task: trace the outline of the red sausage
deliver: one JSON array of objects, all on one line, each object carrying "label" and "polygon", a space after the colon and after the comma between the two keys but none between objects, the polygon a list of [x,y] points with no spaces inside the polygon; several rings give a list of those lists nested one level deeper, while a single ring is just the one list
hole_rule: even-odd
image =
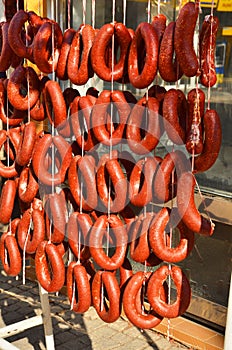
[{"label": "red sausage", "polygon": [[[95,222],[91,230],[89,240],[90,253],[95,262],[102,268],[109,270],[114,270],[118,268],[122,265],[125,258],[127,247],[127,234],[123,224],[119,217],[115,215],[111,214],[109,218],[105,215],[100,216]],[[115,247],[115,252],[111,257],[107,255],[102,246],[102,241],[106,234],[107,224],[111,227],[110,235],[114,237]]]},{"label": "red sausage", "polygon": [[[5,165],[1,159],[0,161],[0,176],[1,176],[5,178],[12,178],[18,175],[18,171],[17,171],[15,162],[14,161],[11,165],[9,164]],[[7,140],[8,135],[6,131],[7,130],[0,130],[0,148],[2,148],[2,147]]]},{"label": "red sausage", "polygon": [[[120,316],[121,309],[120,304],[120,289],[117,280],[115,276],[112,272],[104,271],[98,271],[95,275],[93,279],[92,286],[92,299],[93,305],[97,312],[99,316],[104,322],[111,323],[116,321]],[[105,300],[106,296],[104,296],[104,300],[102,302],[102,284],[106,291],[109,305],[107,309],[105,305]]]},{"label": "red sausage", "polygon": [[125,258],[124,262],[123,263],[120,267],[119,269],[120,277],[120,284],[119,286],[122,292],[123,292],[129,280],[133,275],[132,265],[131,264],[128,258]]},{"label": "red sausage", "polygon": [[31,159],[35,142],[36,134],[36,124],[32,121],[29,122],[25,124],[24,124],[19,144],[16,156],[16,163],[22,166],[28,165]]},{"label": "red sausage", "polygon": [[[176,266],[172,266],[170,270],[167,265],[163,265],[156,270],[152,275],[148,283],[147,292],[148,299],[154,311],[158,313],[160,316],[168,318],[174,318],[179,316],[183,314],[188,308],[190,303],[191,297],[191,288],[188,279],[180,268]],[[169,275],[170,275],[172,279],[175,284],[177,294],[176,299],[173,303],[168,303],[161,298],[160,293],[160,289],[163,285]]]},{"label": "red sausage", "polygon": [[58,60],[56,72],[56,76],[61,80],[68,80],[67,67],[68,58],[71,46],[72,41],[74,36],[76,32],[73,28],[69,28],[65,30],[63,35],[63,39]]},{"label": "red sausage", "polygon": [[199,79],[201,84],[206,87],[210,87],[214,86],[217,80],[215,65],[215,60],[216,38],[219,25],[219,19],[215,16],[207,15],[209,16],[205,16],[200,32],[199,43],[199,53],[200,67],[201,73]]},{"label": "red sausage", "polygon": [[42,201],[38,199],[34,199],[31,208],[27,210],[23,213],[22,217],[18,226],[17,234],[17,238],[19,246],[23,251],[25,248],[25,252],[29,254],[34,254],[39,244],[44,240],[45,236],[45,230],[44,211]]},{"label": "red sausage", "polygon": [[[157,73],[158,53],[159,46],[158,41],[158,37],[156,32],[152,25],[146,22],[141,22],[138,26],[136,30],[130,46],[128,61],[128,71],[129,79],[132,85],[137,88],[142,89],[148,87],[153,81]],[[144,51],[144,56],[145,62],[139,58],[140,53]]]},{"label": "red sausage", "polygon": [[[166,208],[162,208],[152,221],[150,225],[149,232],[149,242],[152,249],[158,258],[164,261],[172,263],[176,263],[181,261],[185,259],[190,253],[193,248],[194,244],[194,232],[187,228],[184,223],[180,221],[177,226],[180,234],[180,239],[179,244],[175,247],[170,247],[170,237],[165,233],[170,219],[170,211]],[[174,234],[173,237],[174,240]]]},{"label": "red sausage", "polygon": [[202,153],[198,156],[194,158],[194,173],[202,172],[206,171],[211,168],[217,159],[219,154],[220,149],[222,140],[222,132],[220,118],[216,110],[206,110],[203,120],[204,126],[204,140]]},{"label": "red sausage", "polygon": [[10,66],[12,61],[12,57],[14,54],[14,53],[9,44],[8,38],[8,34],[9,22],[1,22],[0,25],[0,37],[1,41],[0,50],[0,71],[3,72],[7,71]]},{"label": "red sausage", "polygon": [[149,329],[155,327],[162,321],[163,317],[160,316],[152,310],[149,312],[141,306],[143,306],[141,301],[143,285],[148,283],[151,273],[146,273],[138,271],[131,277],[126,286],[125,290],[123,294],[123,308],[126,315],[130,322],[137,327],[144,329]]},{"label": "red sausage", "polygon": [[174,46],[177,59],[180,65],[180,67],[184,74],[188,77],[192,77],[198,74],[198,60],[194,49],[193,42],[194,33],[199,12],[199,4],[192,2],[188,2],[181,8],[176,22],[174,37]]},{"label": "red sausage", "polygon": [[167,82],[174,82],[180,79],[183,74],[179,64],[176,58],[174,60],[174,35],[176,22],[170,22],[166,28],[161,41],[159,53],[158,67],[160,75],[163,80]]},{"label": "red sausage", "polygon": [[4,183],[1,190],[0,205],[0,223],[5,224],[9,223],[14,207],[14,203],[16,195],[17,187],[17,182],[14,180],[9,179],[4,182]]},{"label": "red sausage", "polygon": [[39,186],[32,169],[31,167],[25,167],[20,174],[18,186],[18,193],[20,200],[26,203],[31,203],[37,194],[39,189]]},{"label": "red sausage", "polygon": [[[59,251],[55,245],[46,241],[42,241],[37,248],[35,256],[35,265],[36,275],[39,282],[44,289],[48,292],[54,293],[59,291],[63,287],[65,279],[65,268],[63,260],[61,255]],[[48,265],[50,263],[52,271],[52,276],[51,274]]]},{"label": "red sausage", "polygon": [[67,73],[68,77],[73,84],[78,85],[82,85],[86,84],[89,78],[93,76],[92,68],[90,62],[90,54],[93,44],[95,36],[95,30],[91,25],[87,24],[80,27],[80,28],[75,34],[72,40],[67,62]]},{"label": "red sausage", "polygon": [[158,38],[159,46],[160,44],[165,31],[166,25],[166,21],[167,19],[165,15],[159,13],[158,15],[154,16],[153,16],[151,24],[155,30]]},{"label": "red sausage", "polygon": [[46,232],[47,238],[53,243],[60,243],[64,240],[67,217],[67,210],[65,197],[62,192],[58,193],[49,194],[45,203],[45,210],[46,216],[45,214]]},{"label": "red sausage", "polygon": [[194,190],[196,182],[194,175],[190,172],[186,172],[181,175],[178,179],[177,190],[177,205],[180,217],[182,218],[182,220],[187,227],[194,232],[197,233],[208,236],[212,235],[214,231],[214,224],[210,220],[206,218],[201,215],[196,207],[194,199]]},{"label": "red sausage", "polygon": [[163,108],[164,126],[170,140],[174,143],[182,146],[185,142],[186,136],[186,123],[187,119],[188,107],[187,101],[184,94],[181,90],[177,89],[171,89],[166,92],[164,97],[163,104]]},{"label": "red sausage", "polygon": [[[91,305],[91,290],[88,275],[86,270],[84,266],[76,264],[76,262],[71,262],[68,267],[67,272],[67,295],[72,307],[72,311],[79,313],[83,313],[87,311]],[[77,288],[76,292],[74,288]],[[75,282],[75,287],[73,286]]]}]

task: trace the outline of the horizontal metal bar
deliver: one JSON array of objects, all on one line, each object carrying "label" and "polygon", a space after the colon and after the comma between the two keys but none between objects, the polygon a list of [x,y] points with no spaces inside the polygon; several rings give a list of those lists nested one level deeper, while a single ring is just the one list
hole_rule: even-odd
[{"label": "horizontal metal bar", "polygon": [[15,323],[4,327],[0,328],[0,338],[4,338],[17,334],[30,328],[35,327],[39,325],[43,324],[43,319],[42,315],[38,315]]}]

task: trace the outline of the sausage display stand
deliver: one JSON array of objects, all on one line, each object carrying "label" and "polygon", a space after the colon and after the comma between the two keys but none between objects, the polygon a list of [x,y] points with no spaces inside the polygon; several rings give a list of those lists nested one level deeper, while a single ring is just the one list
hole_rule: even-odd
[{"label": "sausage display stand", "polygon": [[[0,223],[3,228],[0,240],[0,259],[5,273],[12,277],[22,274],[24,284],[26,259],[32,259],[39,287],[42,315],[0,329],[0,348],[16,349],[3,338],[43,323],[47,350],[54,349],[54,343],[48,293],[59,293],[64,286],[72,311],[84,314],[92,305],[103,322],[114,323],[123,313],[132,325],[141,329],[158,328],[167,319],[166,337],[171,338],[171,324],[173,319],[183,316],[194,317],[202,322],[227,331],[225,346],[228,341],[228,331],[231,327],[231,306],[228,305],[227,324],[214,321],[197,313],[195,304],[200,302],[199,293],[193,293],[196,272],[195,257],[204,265],[206,257],[210,261],[213,251],[205,250],[203,259],[198,247],[208,246],[220,228],[219,214],[211,210],[214,200],[208,197],[206,183],[215,181],[212,175],[225,149],[223,135],[224,125],[220,110],[214,102],[218,81],[215,56],[217,42],[221,36],[222,17],[216,10],[215,2],[181,1],[170,6],[161,1],[98,0],[32,2],[5,0],[1,29],[0,71],[7,75],[0,79],[0,115],[2,126],[0,133],[1,158],[0,163],[1,190],[0,199]],[[217,191],[231,198],[231,184]],[[200,285],[207,290],[207,276],[199,274]],[[208,345],[207,349],[220,349],[215,345]],[[207,302],[202,296],[203,309]],[[229,286],[228,270],[226,277]],[[229,287],[224,293],[228,295]]]}]

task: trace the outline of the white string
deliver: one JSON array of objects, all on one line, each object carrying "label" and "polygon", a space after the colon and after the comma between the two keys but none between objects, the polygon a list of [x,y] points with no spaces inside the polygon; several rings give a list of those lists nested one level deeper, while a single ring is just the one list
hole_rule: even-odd
[{"label": "white string", "polygon": [[96,5],[95,0],[92,0],[92,27],[95,28],[95,19],[96,9]]},{"label": "white string", "polygon": [[160,0],[158,0],[157,7],[158,16],[160,13]]},{"label": "white string", "polygon": [[127,6],[127,0],[123,0],[123,24],[126,25],[126,16],[127,12],[126,14]]},{"label": "white string", "polygon": [[86,20],[86,0],[83,0],[82,3],[83,17],[83,23],[85,26]]},{"label": "white string", "polygon": [[148,0],[147,10],[148,20],[147,18],[148,23],[150,23],[151,11],[151,0]]},{"label": "white string", "polygon": [[[30,221],[27,233],[24,244],[23,251],[23,285],[25,285],[25,276],[26,260],[26,248],[29,236],[29,235],[31,228],[32,221],[32,217],[30,217]],[[31,210],[33,210],[32,208],[31,206]]]}]

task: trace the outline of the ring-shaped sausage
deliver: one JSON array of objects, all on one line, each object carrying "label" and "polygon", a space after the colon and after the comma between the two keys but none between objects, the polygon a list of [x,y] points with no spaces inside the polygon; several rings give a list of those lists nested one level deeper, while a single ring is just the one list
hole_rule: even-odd
[{"label": "ring-shaped sausage", "polygon": [[[4,177],[5,178],[12,178],[18,175],[18,172],[16,168],[16,165],[15,160],[10,166],[10,164],[5,165],[1,159],[0,161],[0,176]],[[6,130],[0,130],[0,148],[2,148],[2,147],[7,140],[7,136],[8,138],[9,136]],[[18,151],[16,150],[15,150],[16,152]]]},{"label": "ring-shaped sausage", "polygon": [[19,144],[16,156],[16,163],[22,166],[28,165],[31,159],[34,147],[36,136],[36,124],[32,121],[30,121],[23,125]]},{"label": "ring-shaped sausage", "polygon": [[[32,108],[36,103],[39,97],[40,92],[39,91],[39,80],[37,75],[35,71],[32,67],[27,67],[19,66],[11,73],[7,86],[7,90],[8,98],[12,106],[19,110],[28,110],[28,108]],[[29,85],[29,92],[28,89],[28,83]]]},{"label": "ring-shaped sausage", "polygon": [[[99,142],[109,146],[110,144],[114,145],[119,143],[122,139],[126,123],[129,115],[131,111],[131,108],[126,99],[124,92],[116,90],[112,92],[107,90],[103,90],[97,99],[92,111],[91,123],[94,134],[96,138]],[[115,119],[117,115],[113,108],[114,105],[117,108],[119,121],[116,121]],[[111,110],[109,113],[107,110],[111,105]],[[107,121],[109,117],[110,119],[109,126]]]},{"label": "ring-shaped sausage", "polygon": [[[152,97],[142,97],[138,102],[133,108],[130,115],[128,119],[126,131],[126,138],[128,143],[131,150],[137,154],[146,154],[154,149],[158,144],[163,132],[163,127],[159,113],[159,103],[157,99]],[[145,135],[146,136],[141,136],[141,128]]]},{"label": "ring-shaped sausage", "polygon": [[[115,215],[111,214],[108,218],[106,215],[101,215],[95,222],[90,232],[89,241],[89,247],[91,255],[96,263],[102,268],[109,270],[114,270],[118,268],[122,265],[125,258],[127,247],[127,234],[122,221]],[[107,255],[104,249],[102,244],[103,240],[106,236],[107,224],[111,229],[109,234],[115,242],[115,249],[114,253],[111,257]]]},{"label": "ring-shaped sausage", "polygon": [[24,202],[25,203],[31,203],[37,194],[39,189],[39,186],[34,174],[32,167],[25,167],[20,174],[18,185],[18,193],[20,200]]},{"label": "ring-shaped sausage", "polygon": [[[181,261],[188,257],[193,248],[194,244],[194,232],[187,228],[185,224],[181,221],[178,223],[177,228],[180,234],[180,239],[178,245],[174,247],[171,247],[170,236],[166,233],[165,229],[169,223],[170,217],[170,211],[166,208],[162,208],[159,213],[157,213],[155,217],[152,221],[149,228],[149,243],[153,251],[157,257],[164,261],[171,263],[176,263]],[[174,233],[175,229],[171,232]]]},{"label": "ring-shaped sausage", "polygon": [[59,56],[57,65],[56,74],[57,78],[61,80],[68,80],[67,67],[68,58],[72,42],[74,36],[76,32],[73,28],[69,28],[64,31],[62,43]]},{"label": "ring-shaped sausage", "polygon": [[[127,284],[123,294],[123,309],[129,321],[134,325],[142,329],[149,329],[155,327],[162,321],[163,317],[162,317],[152,310],[148,311],[143,307],[141,299],[142,290],[145,284],[147,284],[151,275],[151,272],[146,274],[142,271],[138,271],[130,278]],[[162,294],[165,296],[164,291]]]},{"label": "ring-shaped sausage", "polygon": [[[91,291],[89,279],[88,274],[84,266],[80,265],[75,262],[71,262],[68,267],[67,272],[67,280],[66,284],[67,288],[67,295],[72,307],[72,310],[77,313],[83,313],[87,311],[91,305]],[[73,286],[75,282],[75,287]]]},{"label": "ring-shaped sausage", "polygon": [[16,180],[9,179],[4,182],[4,183],[1,190],[0,203],[0,223],[5,224],[9,223],[10,220],[13,212],[14,207],[14,203],[16,195],[17,188],[17,184]]},{"label": "ring-shaped sausage", "polygon": [[[181,268],[177,266],[172,266],[170,270],[168,265],[163,265],[156,270],[152,275],[148,283],[147,294],[148,300],[152,307],[154,311],[158,313],[160,316],[168,318],[175,318],[181,315],[186,311],[189,306],[191,298],[191,288],[188,280]],[[170,304],[165,301],[161,298],[160,290],[167,279],[169,275],[171,277],[176,287],[176,300]]]},{"label": "ring-shaped sausage", "polygon": [[[129,54],[128,59],[128,69],[129,79],[132,85],[138,89],[142,89],[148,87],[153,81],[156,75],[157,71],[158,53],[159,47],[157,34],[155,30],[151,24],[146,22],[141,22],[138,26],[136,30],[130,46]],[[143,56],[141,59],[141,52],[143,52]]]},{"label": "ring-shaped sausage", "polygon": [[[92,299],[93,305],[97,312],[99,316],[104,322],[109,323],[115,322],[120,316],[121,309],[120,306],[120,289],[117,280],[115,276],[112,272],[106,271],[97,271],[93,279],[92,286]],[[105,300],[106,298],[107,293],[107,298],[109,302],[109,306],[106,306]],[[105,291],[103,298],[102,295],[102,289],[103,291],[102,284]]]},{"label": "ring-shaped sausage", "polygon": [[0,50],[0,71],[3,72],[7,71],[11,64],[12,58],[12,57],[14,54],[14,52],[12,50],[8,40],[8,34],[9,22],[1,22],[0,25],[0,37],[1,41]]},{"label": "ring-shaped sausage", "polygon": [[[72,151],[71,147],[63,137],[59,135],[53,137],[49,134],[46,134],[37,141],[36,145],[32,159],[32,165],[35,173],[38,179],[43,183],[50,186],[55,185],[61,184],[65,179],[66,173],[71,161],[72,157]],[[50,147],[55,147],[59,153],[60,157],[60,165],[57,171],[53,174],[49,170],[46,165],[46,155]],[[56,159],[53,160],[56,161]]]},{"label": "ring-shaped sausage", "polygon": [[[57,247],[52,243],[46,242],[48,241],[43,241],[38,245],[35,256],[35,265],[36,275],[39,282],[44,289],[48,292],[54,293],[59,291],[63,287],[65,279],[65,268],[62,256],[59,251]],[[52,267],[50,271],[49,265]]]}]

